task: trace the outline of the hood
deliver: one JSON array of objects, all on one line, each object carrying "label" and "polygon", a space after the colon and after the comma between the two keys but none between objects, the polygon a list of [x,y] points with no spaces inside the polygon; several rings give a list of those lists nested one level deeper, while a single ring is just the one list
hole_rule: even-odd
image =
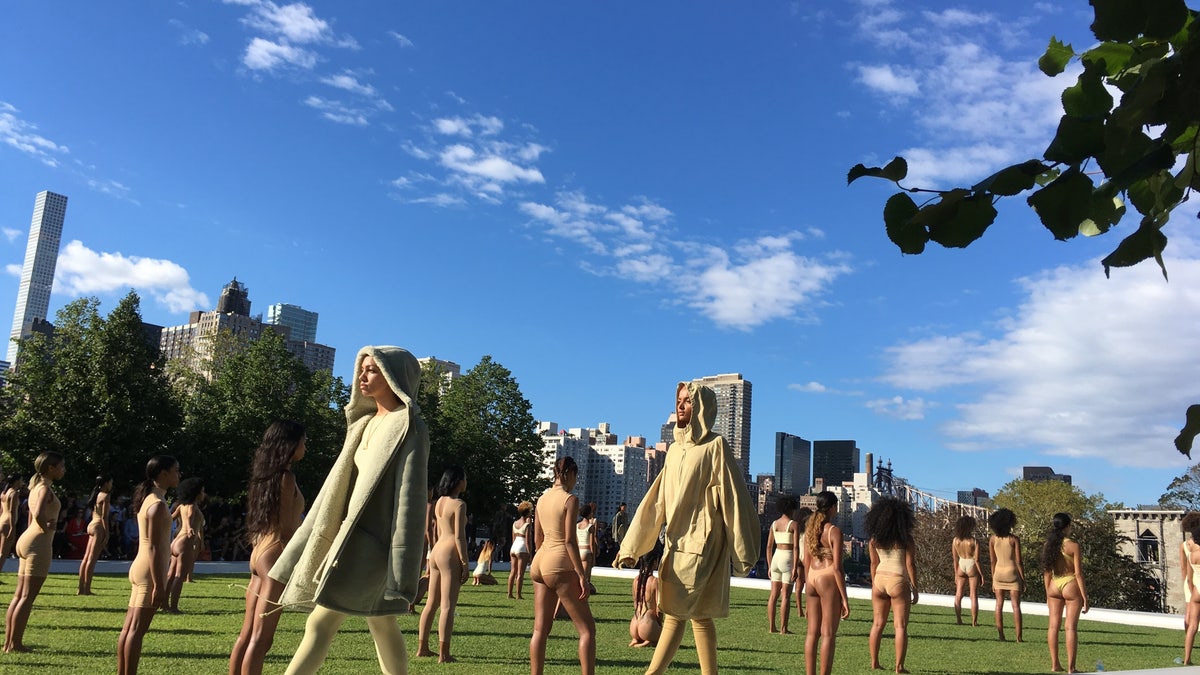
[{"label": "hood", "polygon": [[374,414],[377,410],[377,405],[373,399],[362,394],[357,385],[357,380],[364,358],[369,356],[373,358],[390,387],[404,405],[409,417],[414,416],[419,412],[416,400],[420,382],[420,365],[416,358],[407,350],[393,346],[366,346],[359,351],[356,358],[350,400],[346,408],[347,421],[351,424],[365,416]]},{"label": "hood", "polygon": [[693,409],[692,417],[687,427],[682,429],[676,426],[674,430],[675,440],[679,442],[685,438],[694,443],[701,443],[711,435],[717,414],[717,399],[714,391],[709,387],[690,382],[680,382],[676,391],[676,400],[680,391],[687,389],[690,396]]}]

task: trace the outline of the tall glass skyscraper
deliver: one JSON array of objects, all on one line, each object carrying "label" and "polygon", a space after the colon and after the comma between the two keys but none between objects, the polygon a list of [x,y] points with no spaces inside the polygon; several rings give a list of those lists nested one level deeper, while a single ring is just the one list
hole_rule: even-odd
[{"label": "tall glass skyscraper", "polygon": [[[37,193],[20,282],[10,339],[15,340],[29,335],[35,319],[46,319],[60,245],[68,197],[47,191]],[[15,366],[18,348],[17,342],[9,341],[6,361]]]},{"label": "tall glass skyscraper", "polygon": [[318,312],[306,310],[297,305],[282,303],[276,303],[268,306],[267,324],[287,326],[291,329],[291,339],[306,342],[316,342],[318,319]]},{"label": "tall glass skyscraper", "polygon": [[775,490],[781,493],[792,495],[802,495],[807,493],[811,483],[810,465],[812,453],[812,446],[809,440],[784,432],[775,432]]}]

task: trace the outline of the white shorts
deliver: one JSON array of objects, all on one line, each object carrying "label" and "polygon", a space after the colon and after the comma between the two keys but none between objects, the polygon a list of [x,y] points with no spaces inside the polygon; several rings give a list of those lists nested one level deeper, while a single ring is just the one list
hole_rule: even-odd
[{"label": "white shorts", "polygon": [[511,546],[510,555],[528,554],[529,551],[524,537],[516,537]]},{"label": "white shorts", "polygon": [[771,561],[769,572],[771,582],[778,582],[786,584],[790,584],[793,565],[793,550],[776,549]]}]

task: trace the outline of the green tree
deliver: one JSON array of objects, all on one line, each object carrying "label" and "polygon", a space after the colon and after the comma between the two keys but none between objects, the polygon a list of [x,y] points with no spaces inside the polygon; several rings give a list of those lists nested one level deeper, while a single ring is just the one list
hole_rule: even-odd
[{"label": "green tree", "polygon": [[534,498],[546,484],[541,480],[543,444],[538,434],[530,403],[524,396],[511,372],[485,355],[477,365],[453,383],[440,399],[431,429],[440,425],[445,436],[439,445],[431,445],[430,479],[435,482],[448,465],[460,464],[468,473],[468,489],[464,496],[471,514],[494,514],[519,500]]},{"label": "green tree", "polygon": [[1200,463],[1191,467],[1183,474],[1173,479],[1167,487],[1166,491],[1159,499],[1159,505],[1168,508],[1176,508],[1191,511],[1200,510]]},{"label": "green tree", "polygon": [[227,332],[218,333],[212,345],[206,345],[209,356],[199,364],[200,372],[188,372],[186,366],[175,370],[177,384],[186,398],[184,425],[178,455],[187,474],[204,476],[209,493],[230,497],[244,493],[250,461],[266,427],[277,418],[292,419],[305,425],[307,434],[307,456],[295,468],[298,481],[305,495],[315,495],[330,465],[340,450],[345,433],[345,419],[342,410],[348,401],[348,390],[342,381],[325,371],[311,372],[287,348],[284,336],[268,328],[253,342]]},{"label": "green tree", "polygon": [[[969,188],[937,190],[901,185],[907,174],[907,162],[899,156],[883,167],[854,166],[848,174],[848,183],[866,175],[890,180],[903,190],[889,198],[883,212],[887,235],[905,253],[920,254],[930,240],[947,247],[966,247],[981,236],[997,217],[995,204],[1000,198],[1030,192],[1026,200],[1052,235],[1060,240],[1105,234],[1123,218],[1128,203],[1142,216],[1138,228],[1126,236],[1102,262],[1106,276],[1111,267],[1125,267],[1153,258],[1167,275],[1161,256],[1168,240],[1162,231],[1170,216],[1200,184],[1195,160],[1200,126],[1200,32],[1196,13],[1181,0],[1090,0],[1095,13],[1091,29],[1099,43],[1081,54],[1053,37],[1038,65],[1049,77],[1061,74],[1071,60],[1078,58],[1084,67],[1075,84],[1064,91],[1062,99],[1064,114],[1042,157],[1006,167]],[[932,197],[919,206],[908,194],[925,193]],[[1113,89],[1122,93],[1118,102],[1112,95]],[[1097,186],[1092,175],[1104,179]]]},{"label": "green tree", "polygon": [[1145,611],[1163,611],[1158,585],[1149,571],[1130,556],[1120,553],[1121,546],[1129,543],[1129,539],[1119,534],[1107,509],[1114,506],[1106,503],[1102,494],[1089,495],[1077,487],[1058,481],[1029,481],[1017,479],[1003,486],[994,497],[995,506],[1010,509],[1017,515],[1018,525],[1016,531],[1022,542],[1022,563],[1026,578],[1026,598],[1038,602],[1045,601],[1044,579],[1039,561],[1046,534],[1055,513],[1064,512],[1072,516],[1073,524],[1071,537],[1080,543],[1083,554],[1082,563],[1091,605],[1099,607]]},{"label": "green tree", "polygon": [[0,424],[0,441],[7,449],[8,469],[29,473],[34,457],[46,450],[61,452],[67,458],[69,470],[63,487],[77,492],[89,491],[96,474],[112,475],[116,485],[123,486],[140,479],[145,458],[170,448],[179,426],[180,410],[165,375],[164,363],[145,332],[140,313],[140,298],[131,290],[105,319],[100,316],[98,299],[82,298],[66,305],[56,315],[53,336],[37,334],[22,340],[18,363],[1,395],[8,413]]}]

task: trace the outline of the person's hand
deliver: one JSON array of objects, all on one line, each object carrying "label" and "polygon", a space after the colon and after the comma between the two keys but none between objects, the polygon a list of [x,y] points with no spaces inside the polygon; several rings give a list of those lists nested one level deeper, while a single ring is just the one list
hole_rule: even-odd
[{"label": "person's hand", "polygon": [[919,600],[919,593],[915,585],[912,589],[912,597],[911,604],[918,604]]},{"label": "person's hand", "polygon": [[636,566],[636,561],[630,557],[619,557],[613,561],[613,567],[617,569],[630,569]]},{"label": "person's hand", "polygon": [[850,607],[847,599],[843,598],[842,603],[842,608],[841,619],[847,619],[850,615]]},{"label": "person's hand", "polygon": [[582,575],[577,575],[579,580],[580,586],[580,591],[579,600],[586,600],[590,594],[590,590],[588,582],[584,579]]},{"label": "person's hand", "polygon": [[469,569],[465,561],[462,565],[462,567],[460,583],[465,583],[469,577]]},{"label": "person's hand", "polygon": [[1085,614],[1088,612],[1089,608],[1089,603],[1088,599],[1085,596],[1083,599],[1082,608],[1081,612]]},{"label": "person's hand", "polygon": [[166,598],[165,587],[161,587],[157,585],[152,584],[150,594],[151,606],[160,609],[166,609]]}]

